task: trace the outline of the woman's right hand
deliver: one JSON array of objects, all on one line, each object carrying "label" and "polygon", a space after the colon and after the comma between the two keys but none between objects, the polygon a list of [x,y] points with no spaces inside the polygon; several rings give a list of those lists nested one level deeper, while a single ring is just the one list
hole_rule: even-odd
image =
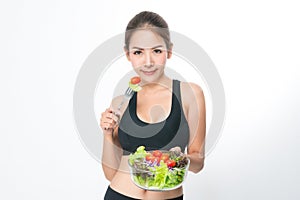
[{"label": "woman's right hand", "polygon": [[117,125],[118,120],[118,116],[114,114],[116,113],[110,108],[106,109],[101,115],[100,123],[100,127],[101,127],[104,133],[108,134],[112,134],[114,129]]}]

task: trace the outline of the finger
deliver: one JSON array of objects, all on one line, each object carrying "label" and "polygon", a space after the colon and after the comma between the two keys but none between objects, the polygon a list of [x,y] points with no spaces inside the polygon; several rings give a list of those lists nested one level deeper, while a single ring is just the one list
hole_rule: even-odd
[{"label": "finger", "polygon": [[112,117],[112,113],[104,112],[106,113],[103,113],[100,119],[100,121],[104,121],[108,119],[112,119],[113,115]]},{"label": "finger", "polygon": [[113,129],[109,128],[104,128],[103,131],[104,134],[113,134]]},{"label": "finger", "polygon": [[118,122],[119,118],[114,112],[112,108],[110,107],[111,108],[107,108],[102,114],[101,112],[100,125],[102,129],[110,129],[116,127],[116,126]]},{"label": "finger", "polygon": [[101,118],[105,118],[110,112],[107,108],[105,111],[101,113]]},{"label": "finger", "polygon": [[106,116],[111,119],[115,122],[116,122],[120,119],[119,118],[115,113],[110,113]]},{"label": "finger", "polygon": [[111,125],[113,127],[115,127],[118,123],[118,117],[111,113],[109,114],[108,114],[103,118],[101,118],[100,123],[107,123]]},{"label": "finger", "polygon": [[105,130],[112,129],[114,125],[110,123],[105,123],[105,122],[101,124],[101,128]]},{"label": "finger", "polygon": [[114,109],[111,107],[107,109],[107,112],[110,113],[114,113]]},{"label": "finger", "polygon": [[178,146],[174,147],[169,150],[172,151],[181,152],[181,148]]},{"label": "finger", "polygon": [[114,124],[115,122],[113,119],[109,118],[103,118],[101,122],[104,123],[110,124]]}]

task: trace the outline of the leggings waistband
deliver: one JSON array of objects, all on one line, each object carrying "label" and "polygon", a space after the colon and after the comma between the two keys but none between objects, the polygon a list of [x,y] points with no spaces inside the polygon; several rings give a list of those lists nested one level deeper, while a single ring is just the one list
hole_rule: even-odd
[{"label": "leggings waistband", "polygon": [[[114,190],[109,186],[108,187],[104,197],[104,200],[140,200],[135,198],[129,197],[118,192]],[[181,196],[169,199],[166,200],[183,200],[183,195],[181,195]]]}]

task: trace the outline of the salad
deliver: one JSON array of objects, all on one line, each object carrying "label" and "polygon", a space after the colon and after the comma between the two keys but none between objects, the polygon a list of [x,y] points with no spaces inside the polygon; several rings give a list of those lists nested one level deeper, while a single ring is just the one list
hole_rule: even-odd
[{"label": "salad", "polygon": [[143,87],[139,86],[139,84],[141,81],[140,77],[136,76],[134,77],[132,77],[129,83],[129,87],[134,91],[137,92],[141,90],[142,88]]},{"label": "salad", "polygon": [[189,159],[180,152],[172,151],[163,151],[157,150],[151,151],[146,151],[144,146],[139,146],[134,154],[130,154],[128,162],[131,170],[131,177],[134,183],[138,186],[144,189],[149,190],[162,190],[160,191],[176,189],[181,186],[187,174],[189,163]]}]

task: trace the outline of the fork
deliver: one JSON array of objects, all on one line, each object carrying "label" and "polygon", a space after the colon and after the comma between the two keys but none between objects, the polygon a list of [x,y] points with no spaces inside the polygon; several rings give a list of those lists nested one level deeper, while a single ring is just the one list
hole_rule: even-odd
[{"label": "fork", "polygon": [[[120,111],[122,106],[126,100],[130,100],[134,93],[134,91],[129,87],[128,87],[124,94],[123,98],[122,99],[122,100],[117,108],[117,111],[121,112]],[[115,112],[114,113],[118,118],[118,120],[115,125],[114,128],[118,125],[119,125],[120,119],[119,113]],[[107,130],[106,127],[105,130]]]},{"label": "fork", "polygon": [[126,100],[130,100],[134,93],[134,91],[129,87],[128,86],[127,90],[126,90],[122,100],[119,105],[117,109],[119,112],[122,106]]},{"label": "fork", "polygon": [[119,114],[122,107],[125,102],[126,101],[130,100],[132,97],[134,93],[134,91],[129,87],[128,87],[124,94],[123,98],[122,99],[122,100],[117,108],[118,113],[116,112],[113,113],[118,117],[118,121],[116,122],[116,126],[118,125],[120,121],[120,117]]}]

